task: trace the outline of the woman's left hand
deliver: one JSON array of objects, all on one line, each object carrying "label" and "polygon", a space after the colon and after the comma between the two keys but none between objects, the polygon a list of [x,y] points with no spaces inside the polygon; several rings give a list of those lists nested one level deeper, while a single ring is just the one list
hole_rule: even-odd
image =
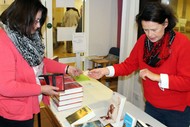
[{"label": "woman's left hand", "polygon": [[147,69],[143,69],[141,70],[140,71],[139,75],[143,80],[147,80],[145,79],[148,78],[153,81],[158,81],[159,83],[160,79],[160,75],[158,74],[156,74]]}]

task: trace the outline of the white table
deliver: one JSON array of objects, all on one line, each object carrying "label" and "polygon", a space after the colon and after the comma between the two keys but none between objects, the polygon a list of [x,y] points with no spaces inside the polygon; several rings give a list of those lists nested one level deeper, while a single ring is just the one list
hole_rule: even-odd
[{"label": "white table", "polygon": [[[108,107],[108,101],[111,97],[113,91],[98,81],[93,79],[90,79],[90,81],[85,81],[79,82],[83,87],[84,92],[83,105],[83,106],[86,105],[90,106],[94,111],[97,117],[100,116],[107,114],[105,108]],[[154,127],[167,127],[165,126],[150,116],[143,111],[127,101],[125,105],[124,111],[123,114],[123,116],[125,112],[127,112],[134,116],[134,117],[143,121],[144,122],[148,123]],[[47,108],[48,111],[53,120],[54,124],[55,124],[59,127],[70,127],[69,123],[66,121],[65,117],[72,113],[73,112],[78,109],[78,108],[62,111],[61,112],[57,111],[53,105],[51,103]]]}]

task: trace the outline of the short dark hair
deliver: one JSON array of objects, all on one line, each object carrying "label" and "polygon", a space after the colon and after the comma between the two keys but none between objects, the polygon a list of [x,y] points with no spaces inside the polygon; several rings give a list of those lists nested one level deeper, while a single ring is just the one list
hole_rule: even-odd
[{"label": "short dark hair", "polygon": [[147,3],[143,10],[141,11],[143,12],[139,12],[139,15],[138,13],[136,17],[136,21],[138,25],[138,26],[142,28],[142,20],[147,21],[151,21],[156,22],[160,24],[164,23],[165,19],[168,19],[168,25],[165,30],[168,31],[172,30],[175,26],[177,21],[177,19],[174,14],[173,11],[168,5],[157,2],[151,2]]},{"label": "short dark hair", "polygon": [[[42,11],[42,16],[40,20],[40,23],[41,27],[42,27],[46,20],[47,14],[47,8],[42,4],[40,0],[16,0],[1,14],[0,19],[2,22],[10,27],[10,29],[17,31],[22,35],[29,37],[31,36],[31,30],[35,21],[35,18],[38,11]],[[38,29],[38,30],[40,34],[41,38],[42,37],[41,28]]]}]

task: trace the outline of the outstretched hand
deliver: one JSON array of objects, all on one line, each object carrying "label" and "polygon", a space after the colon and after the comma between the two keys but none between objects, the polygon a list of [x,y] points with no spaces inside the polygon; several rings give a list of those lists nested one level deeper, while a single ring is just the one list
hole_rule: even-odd
[{"label": "outstretched hand", "polygon": [[98,69],[94,69],[88,72],[88,76],[96,79],[99,79],[105,75],[108,75],[109,74],[109,70],[106,68],[96,68]]},{"label": "outstretched hand", "polygon": [[68,69],[68,74],[72,76],[78,76],[83,73],[82,70],[79,69],[73,66],[69,66]]}]

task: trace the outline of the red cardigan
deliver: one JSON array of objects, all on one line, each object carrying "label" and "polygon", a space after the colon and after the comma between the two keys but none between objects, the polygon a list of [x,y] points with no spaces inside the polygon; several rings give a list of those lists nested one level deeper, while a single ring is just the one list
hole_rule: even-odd
[{"label": "red cardigan", "polygon": [[144,42],[146,35],[142,35],[138,40],[131,52],[128,58],[125,59],[122,63],[114,65],[115,72],[115,76],[121,76],[128,75],[137,70],[146,68],[155,73],[159,74],[164,73],[164,74],[168,74],[169,78],[169,89],[166,89],[163,91],[159,88],[158,83],[150,80],[147,78],[148,79],[142,81],[144,92],[145,99],[153,105],[158,108],[164,109],[175,110],[184,111],[184,110],[189,103],[190,105],[190,98],[188,101],[188,96],[190,96],[190,42],[187,37],[182,34],[178,32],[176,32],[176,36],[173,43],[172,42],[171,50],[171,54],[169,58],[159,67],[152,67],[143,62]]},{"label": "red cardigan", "polygon": [[[38,96],[41,92],[41,88],[40,85],[36,84],[35,74],[34,73],[33,68],[29,66],[29,64],[25,61],[12,42],[8,37],[5,32],[1,29],[0,30],[0,116],[1,116],[8,119],[15,120],[27,120],[32,118],[33,114],[37,114],[40,110],[39,107],[39,103]],[[44,58],[43,63],[44,61],[44,71],[47,72],[54,72],[61,73],[65,72],[65,69],[66,65],[47,58]]]}]

